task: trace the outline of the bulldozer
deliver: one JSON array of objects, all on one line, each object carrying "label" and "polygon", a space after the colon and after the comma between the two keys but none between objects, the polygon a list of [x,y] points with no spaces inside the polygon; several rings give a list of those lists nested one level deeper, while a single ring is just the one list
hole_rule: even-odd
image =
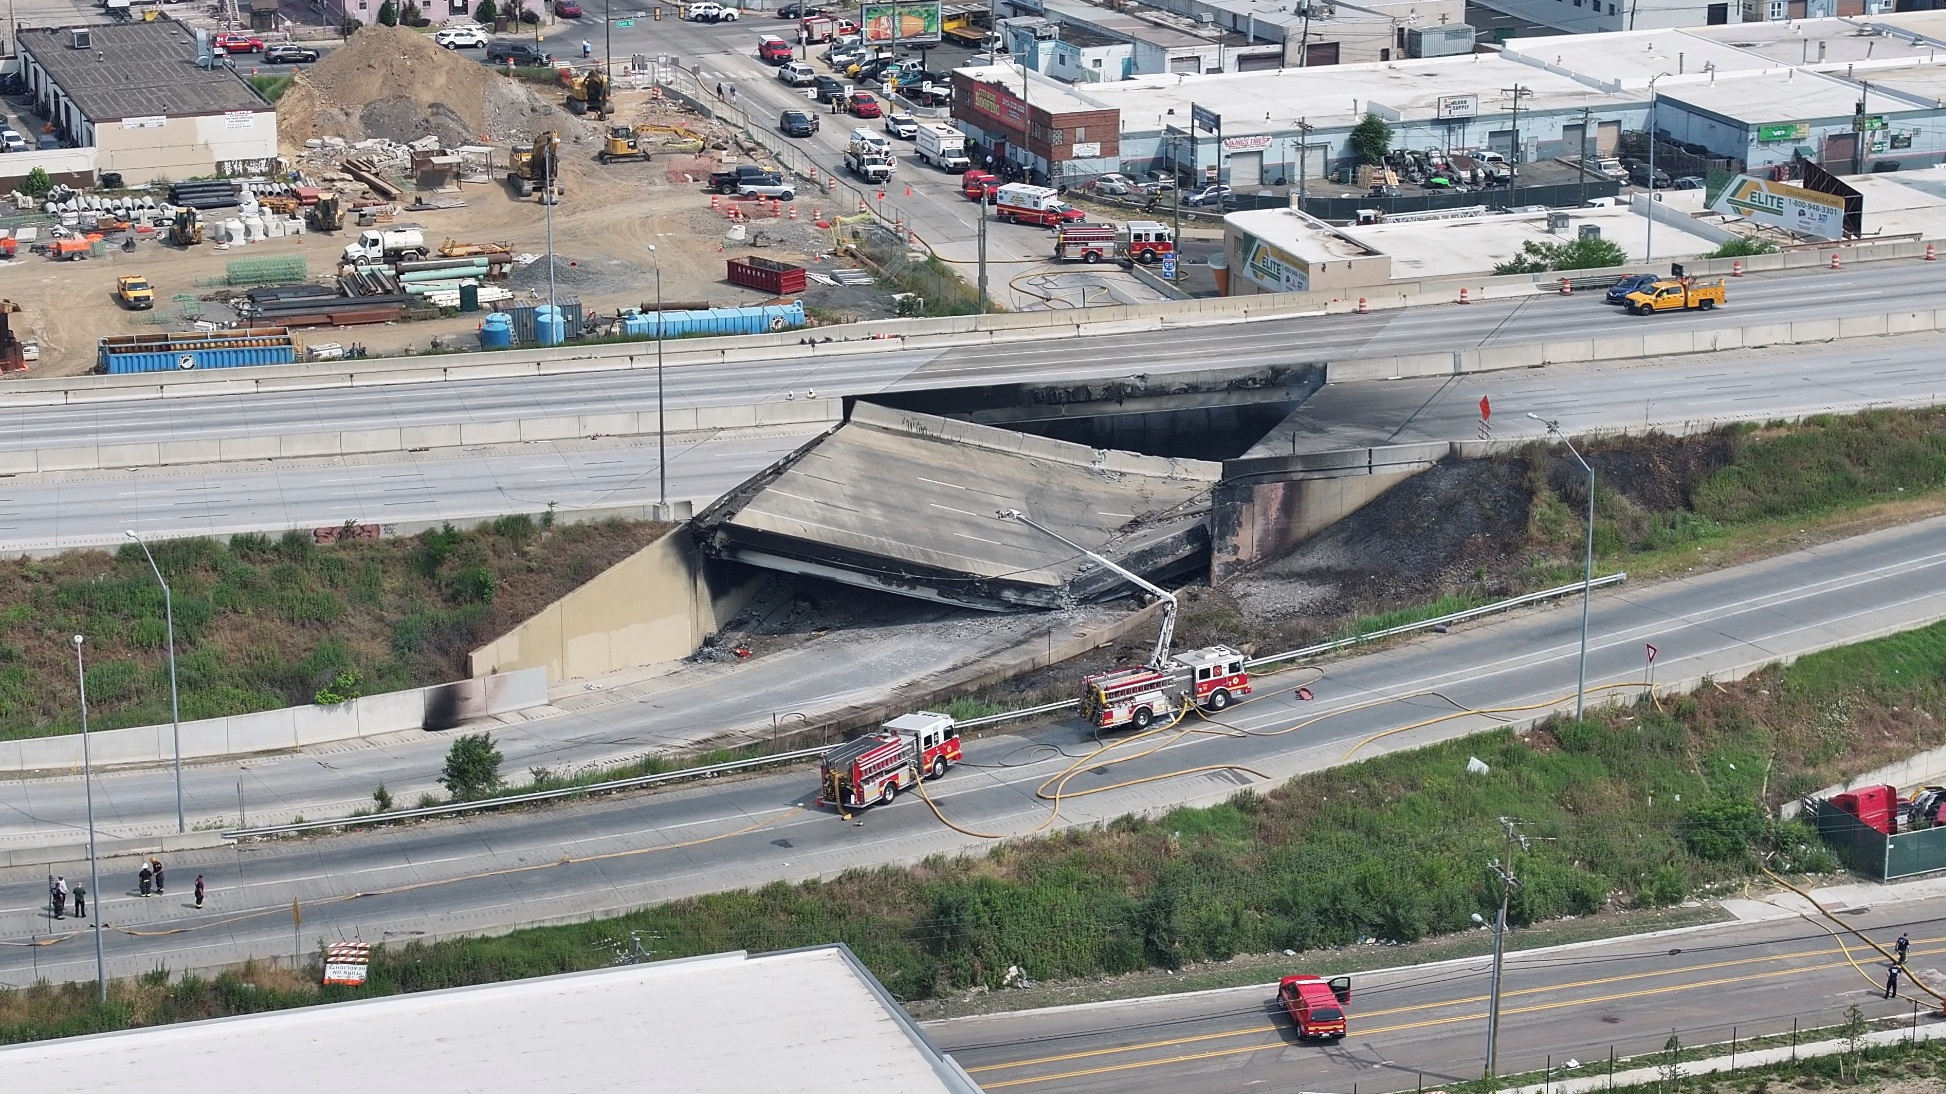
[{"label": "bulldozer", "polygon": [[339,195],[335,194],[320,195],[318,200],[306,213],[307,224],[312,230],[320,232],[336,232],[342,230],[344,223],[344,212]]},{"label": "bulldozer", "polygon": [[167,239],[170,244],[181,247],[189,247],[203,242],[203,227],[198,209],[186,207],[178,209],[168,231]]},{"label": "bulldozer", "polygon": [[614,105],[610,96],[611,84],[606,74],[598,70],[591,70],[586,73],[569,79],[566,104],[570,112],[578,116],[592,113],[601,118],[606,118],[614,113]]},{"label": "bulldozer", "polygon": [[651,158],[648,149],[643,146],[636,128],[628,125],[610,126],[602,149],[598,154],[598,161],[604,165],[633,160],[647,161]]},{"label": "bulldozer", "polygon": [[559,171],[559,135],[554,131],[544,131],[536,136],[529,147],[515,147],[511,152],[508,180],[520,198],[531,196],[540,188],[542,204],[551,204],[558,201],[560,194]]}]

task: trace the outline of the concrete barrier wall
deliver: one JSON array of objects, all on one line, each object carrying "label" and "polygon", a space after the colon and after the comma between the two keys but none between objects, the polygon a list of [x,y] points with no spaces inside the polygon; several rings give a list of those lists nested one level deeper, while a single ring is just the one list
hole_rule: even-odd
[{"label": "concrete barrier wall", "polygon": [[[807,331],[678,340],[664,346],[664,365],[678,367],[908,350],[916,344],[953,345],[1083,337],[1105,324],[1152,320],[1162,329],[1345,311],[1363,291],[1371,307],[1382,309],[1455,299],[1462,286],[1476,299],[1519,296],[1555,289],[1558,274],[1484,275],[1399,282],[1363,290],[1226,297],[1063,311],[1018,312],[938,319],[885,320],[817,329],[838,340],[806,346]],[[0,407],[179,397],[415,382],[428,383],[656,367],[653,344],[637,342],[326,362],[254,367],[241,376],[236,370],[119,376],[95,376],[19,379],[0,386]],[[1747,273],[1826,266],[1834,252],[1848,262],[1923,258],[1925,240],[1857,242],[1740,260]],[[1686,270],[1704,277],[1730,273],[1733,260],[1686,260]],[[1636,265],[1605,270],[1576,271],[1577,277],[1642,272],[1647,267]]]},{"label": "concrete barrier wall", "polygon": [[957,444],[1107,472],[1167,478],[1187,478],[1213,482],[1218,478],[1220,465],[1215,462],[1152,456],[1127,451],[1094,449],[1089,446],[1028,433],[912,411],[888,408],[861,401],[853,406],[851,423],[914,436],[935,438]]},{"label": "concrete barrier wall", "polygon": [[[483,717],[544,705],[547,701],[547,676],[537,669],[398,692],[361,697],[339,705],[294,707],[236,716],[182,722],[180,729],[183,758],[191,759],[283,750],[421,728],[448,728],[462,717]],[[98,766],[166,762],[175,757],[172,726],[164,724],[90,733],[88,742],[92,763]],[[0,770],[80,770],[83,743],[78,735],[0,741]]]},{"label": "concrete barrier wall", "polygon": [[627,558],[469,655],[472,674],[490,680],[495,673],[542,672],[557,682],[678,660],[698,650],[705,636],[720,631],[764,581],[766,573],[727,564],[707,568],[685,524]]},{"label": "concrete barrier wall", "polygon": [[[0,474],[28,474],[63,471],[341,456],[495,444],[529,443],[584,438],[655,435],[658,415],[652,410],[377,429],[320,432],[136,444],[83,446],[0,452]],[[696,408],[667,408],[666,419],[669,433],[709,432],[732,429],[835,424],[842,419],[842,401],[837,399],[804,400]]]}]

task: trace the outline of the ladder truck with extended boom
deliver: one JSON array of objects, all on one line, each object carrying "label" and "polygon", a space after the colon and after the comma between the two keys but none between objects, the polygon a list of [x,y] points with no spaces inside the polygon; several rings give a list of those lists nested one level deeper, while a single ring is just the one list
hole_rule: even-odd
[{"label": "ladder truck with extended boom", "polygon": [[1145,664],[1085,676],[1082,681],[1080,715],[1097,731],[1131,725],[1139,731],[1170,718],[1189,701],[1208,711],[1221,711],[1239,696],[1251,694],[1252,687],[1243,652],[1220,645],[1170,655],[1178,603],[1174,595],[1095,552],[1072,542],[1014,509],[998,512],[1000,519],[1017,521],[1061,543],[1155,597],[1162,603],[1162,620],[1154,648]]}]

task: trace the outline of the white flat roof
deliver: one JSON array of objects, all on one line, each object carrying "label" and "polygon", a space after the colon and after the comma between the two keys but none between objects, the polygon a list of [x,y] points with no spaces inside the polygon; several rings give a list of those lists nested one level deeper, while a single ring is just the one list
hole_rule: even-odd
[{"label": "white flat roof", "polygon": [[1946,169],[1933,167],[1925,169],[1844,177],[1845,181],[1860,191],[1863,198],[1863,228],[1866,236],[1918,234],[1929,240],[1946,236]]},{"label": "white flat roof", "polygon": [[1717,77],[1736,72],[1783,71],[1787,64],[1682,30],[1660,30],[1558,35],[1514,38],[1502,43],[1502,50],[1510,58],[1525,58],[1528,63],[1575,74],[1593,83],[1615,89],[1647,90],[1650,80],[1659,78],[1656,86],[1665,92],[1678,84],[1709,81],[1712,71]]},{"label": "white flat roof", "polygon": [[1868,95],[1868,108],[1870,113],[1881,113],[1888,109],[1898,109],[1892,102],[1876,93],[1883,89],[1940,106],[1946,106],[1946,56],[1938,63],[1913,64],[1875,72],[1869,78],[1873,94]]},{"label": "white flat roof", "polygon": [[1854,20],[1860,24],[1876,28],[1888,28],[1911,36],[1915,35],[1939,43],[1946,44],[1946,10],[1930,10],[1859,17]]},{"label": "white flat roof", "polygon": [[[1547,233],[1547,213],[1520,213],[1492,215],[1469,219],[1398,223],[1345,227],[1342,232],[1392,257],[1391,278],[1402,281],[1490,272],[1493,266],[1517,256],[1526,241],[1557,243],[1575,240],[1582,224],[1599,225],[1603,238],[1615,242],[1627,253],[1629,262],[1642,262],[1646,249],[1648,220],[1626,205],[1566,210],[1572,218],[1566,234]],[[1657,259],[1682,258],[1715,250],[1716,243],[1668,223],[1658,222],[1654,234]]]},{"label": "white flat roof", "polygon": [[845,949],[830,947],[750,957],[735,953],[1,1047],[0,1068],[11,1090],[111,1094],[168,1088],[231,1091],[275,1087],[278,1094],[343,1094],[348,1089],[519,1094],[546,1091],[676,1094],[936,1094],[979,1094],[953,1062],[939,1056]]},{"label": "white flat roof", "polygon": [[1381,253],[1366,245],[1348,237],[1349,233],[1321,223],[1290,208],[1274,208],[1233,212],[1224,217],[1227,223],[1311,264],[1376,256]]},{"label": "white flat roof", "polygon": [[1759,54],[1769,59],[1790,64],[1826,65],[1907,58],[1930,59],[1932,47],[1911,45],[1907,39],[1871,32],[1865,24],[1876,20],[1833,18],[1754,22],[1688,28],[1684,33]]},{"label": "white flat roof", "polygon": [[[1852,117],[1859,94],[1857,86],[1801,68],[1785,72],[1743,74],[1711,81],[1671,85],[1666,81],[1657,84],[1661,98],[1674,100],[1747,125]],[[1921,108],[1883,95],[1873,106],[1873,113],[1894,113]]]},{"label": "white flat roof", "polygon": [[1408,122],[1434,119],[1441,96],[1477,94],[1481,115],[1507,111],[1511,100],[1497,89],[1519,85],[1534,92],[1521,100],[1522,111],[1598,108],[1644,102],[1643,95],[1606,93],[1574,80],[1488,54],[1473,54],[1460,57],[1199,75],[1145,75],[1122,81],[1088,85],[1084,95],[1121,110],[1126,133],[1158,132],[1157,119],[1174,110],[1173,124],[1188,129],[1190,102],[1222,115],[1224,136],[1288,132],[1299,117],[1322,129],[1354,126],[1375,104],[1397,112]]}]

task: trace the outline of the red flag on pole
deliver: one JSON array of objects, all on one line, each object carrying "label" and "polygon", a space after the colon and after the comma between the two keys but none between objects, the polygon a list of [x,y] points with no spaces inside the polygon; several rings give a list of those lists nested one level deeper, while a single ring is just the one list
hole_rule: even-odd
[{"label": "red flag on pole", "polygon": [[1483,396],[1479,402],[1480,416],[1482,420],[1489,420],[1491,416],[1491,405],[1488,397]]},{"label": "red flag on pole", "polygon": [[1647,659],[1652,664],[1655,660],[1658,652],[1657,647],[1652,644],[1645,644]]}]

